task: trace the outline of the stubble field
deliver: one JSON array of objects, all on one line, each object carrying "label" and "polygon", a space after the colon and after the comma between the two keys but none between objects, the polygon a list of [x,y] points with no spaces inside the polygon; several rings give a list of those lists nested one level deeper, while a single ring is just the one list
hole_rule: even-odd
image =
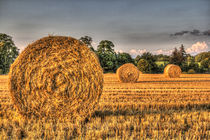
[{"label": "stubble field", "polygon": [[117,78],[116,74],[104,74],[104,89],[99,104],[92,116],[83,123],[73,124],[56,120],[51,121],[47,120],[26,120],[18,114],[12,103],[8,90],[7,82],[8,80],[8,76],[0,76],[0,139],[15,139],[19,138],[34,139],[188,139],[210,139],[210,74],[182,74],[180,78],[166,78],[161,74],[141,74],[137,83],[120,83]]}]

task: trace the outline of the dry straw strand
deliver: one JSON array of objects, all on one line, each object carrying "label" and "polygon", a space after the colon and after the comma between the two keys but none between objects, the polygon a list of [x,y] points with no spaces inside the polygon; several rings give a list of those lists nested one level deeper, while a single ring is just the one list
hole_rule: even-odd
[{"label": "dry straw strand", "polygon": [[164,71],[164,75],[167,77],[172,78],[176,78],[180,77],[181,73],[182,72],[180,67],[176,65],[172,64],[168,64],[165,68]]},{"label": "dry straw strand", "polygon": [[116,73],[117,73],[118,78],[120,82],[128,83],[132,83],[137,82],[140,73],[138,69],[135,65],[131,63],[126,63],[128,64],[125,64],[121,66],[118,68]]},{"label": "dry straw strand", "polygon": [[20,113],[27,118],[31,118],[33,116],[40,118],[46,117],[47,118],[66,118],[73,121],[78,120],[82,120],[91,114],[98,102],[103,90],[103,71],[96,55],[83,43],[71,37],[59,36],[49,36],[40,39],[31,44],[28,45],[11,66],[9,74],[9,90],[13,100],[14,104]]}]

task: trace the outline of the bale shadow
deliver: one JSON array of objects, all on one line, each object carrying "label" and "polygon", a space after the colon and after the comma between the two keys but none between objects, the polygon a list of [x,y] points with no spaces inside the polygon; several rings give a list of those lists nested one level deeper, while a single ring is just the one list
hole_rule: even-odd
[{"label": "bale shadow", "polygon": [[210,80],[175,80],[171,81],[173,80],[163,81],[160,80],[156,81],[137,81],[137,83],[168,83],[173,82],[171,83],[182,82],[187,82],[185,83],[190,82],[210,82]]},{"label": "bale shadow", "polygon": [[110,110],[102,110],[104,111],[99,110],[95,111],[92,115],[93,118],[98,117],[104,118],[106,116],[125,116],[127,115],[132,116],[146,114],[155,114],[166,113],[166,114],[182,112],[182,111],[186,112],[199,111],[209,111],[210,109],[210,104],[201,104],[199,105],[189,105],[177,107],[169,107],[171,108],[162,107],[158,109],[139,110],[127,110],[129,109],[124,110],[122,109],[114,111]]}]

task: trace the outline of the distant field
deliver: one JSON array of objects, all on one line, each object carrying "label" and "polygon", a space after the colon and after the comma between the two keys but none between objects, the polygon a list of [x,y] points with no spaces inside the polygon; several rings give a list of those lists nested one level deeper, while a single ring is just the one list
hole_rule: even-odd
[{"label": "distant field", "polygon": [[157,61],[155,62],[158,66],[163,65],[164,66],[168,64],[170,62],[166,61]]},{"label": "distant field", "polygon": [[9,77],[5,76],[0,76],[0,138],[6,139],[11,138],[24,137],[30,139],[44,138],[45,139],[73,138],[94,139],[177,139],[206,139],[210,138],[210,74],[182,74],[180,78],[166,78],[161,74],[141,74],[137,83],[120,83],[117,78],[116,74],[104,74],[104,90],[97,108],[91,119],[83,124],[82,127],[75,128],[75,133],[70,133],[70,124],[66,123],[65,124],[39,121],[26,122],[17,112],[13,106],[9,95],[7,82]]}]

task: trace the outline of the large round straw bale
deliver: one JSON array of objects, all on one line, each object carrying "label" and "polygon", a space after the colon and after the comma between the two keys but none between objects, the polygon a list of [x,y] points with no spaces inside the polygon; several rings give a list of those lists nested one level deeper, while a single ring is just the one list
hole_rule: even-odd
[{"label": "large round straw bale", "polygon": [[176,65],[172,64],[168,64],[165,68],[164,71],[164,75],[167,77],[173,78],[177,78],[180,77],[181,73],[182,72],[180,67]]},{"label": "large round straw bale", "polygon": [[11,66],[9,76],[9,88],[14,104],[20,113],[28,118],[33,116],[38,117],[57,118],[64,117],[72,120],[76,118],[83,119],[89,115],[96,105],[102,93],[103,83],[103,71],[96,55],[83,43],[71,37],[57,36],[48,36],[40,39],[33,43],[28,45],[26,49],[22,52]]},{"label": "large round straw bale", "polygon": [[139,77],[140,72],[139,71],[137,67],[131,63],[126,63],[128,64],[125,64],[121,66],[117,69],[117,74],[119,81],[126,83],[133,82],[137,82],[137,81]]}]

